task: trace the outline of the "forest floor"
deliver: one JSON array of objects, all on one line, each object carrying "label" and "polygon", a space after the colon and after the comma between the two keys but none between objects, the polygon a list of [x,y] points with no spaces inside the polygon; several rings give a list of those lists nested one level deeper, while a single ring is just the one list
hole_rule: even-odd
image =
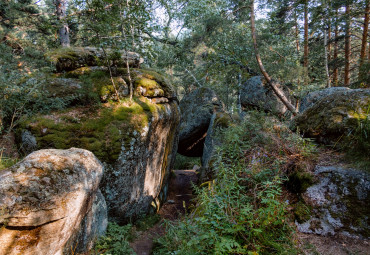
[{"label": "forest floor", "polygon": [[[138,233],[137,238],[130,244],[137,255],[151,255],[155,239],[165,234],[165,228],[164,221],[175,221],[183,216],[191,205],[191,201],[194,196],[192,187],[192,183],[197,183],[197,176],[194,170],[174,170],[170,180],[168,197],[166,202],[162,207],[158,213],[160,217],[160,221],[152,227],[144,231]],[[370,242],[367,240],[356,239],[343,236],[322,236],[310,234],[306,234],[297,232],[296,236],[297,246],[300,251],[300,254],[309,255],[370,255]],[[337,153],[327,150],[320,154],[318,161],[322,165],[339,165],[343,167],[349,167],[342,153]]]},{"label": "forest floor", "polygon": [[192,183],[197,183],[197,176],[195,170],[174,170],[170,180],[168,195],[167,200],[161,208],[158,213],[161,218],[159,222],[152,227],[140,233],[138,233],[137,237],[131,244],[132,249],[136,252],[137,255],[147,255],[151,254],[153,248],[154,240],[161,236],[165,235],[165,228],[164,221],[174,221],[178,219],[185,214],[187,209],[191,206],[191,200],[194,196],[193,194]]}]

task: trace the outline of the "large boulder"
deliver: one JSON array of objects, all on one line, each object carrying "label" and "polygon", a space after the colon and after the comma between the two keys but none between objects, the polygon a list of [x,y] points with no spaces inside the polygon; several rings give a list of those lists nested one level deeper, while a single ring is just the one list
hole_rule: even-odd
[{"label": "large boulder", "polygon": [[[92,151],[105,165],[106,170],[100,186],[107,203],[110,219],[120,222],[128,220],[144,213],[157,210],[166,197],[168,176],[173,165],[174,154],[177,150],[178,129],[180,118],[180,113],[175,91],[165,77],[151,70],[130,68],[130,78],[126,68],[116,69],[113,78],[115,85],[112,84],[110,74],[105,70],[91,70],[87,72],[81,72],[80,76],[74,73],[74,79],[84,82],[88,82],[89,86],[83,87],[101,102],[94,105],[77,105],[73,104],[61,111],[56,111],[46,114],[40,114],[21,121],[17,131],[20,147],[24,147],[25,143],[29,144],[28,148],[50,148],[67,149],[71,147],[83,148]],[[128,97],[130,80],[133,86],[133,97],[131,101]]]},{"label": "large boulder", "polygon": [[370,238],[370,209],[369,205],[370,201],[370,174],[356,169],[344,168],[337,166],[317,166],[315,170],[316,177],[319,181],[314,185],[308,188],[303,195],[304,203],[302,206],[300,218],[296,222],[299,231],[306,233],[312,233],[322,235],[333,235],[339,233],[349,236],[357,236],[365,238]]},{"label": "large boulder", "polygon": [[312,106],[321,99],[325,97],[336,93],[351,90],[347,87],[330,87],[332,88],[328,88],[316,91],[311,92],[306,95],[301,101],[299,105],[299,111],[302,112],[306,110],[308,108]]},{"label": "large boulder", "polygon": [[344,140],[348,136],[358,129],[363,121],[370,119],[370,89],[353,89],[349,90],[339,91],[323,98],[307,109],[301,114],[295,117],[291,123],[291,127],[293,130],[298,129],[307,137],[317,138],[319,142],[322,142],[328,144],[336,144]]},{"label": "large boulder", "polygon": [[[242,107],[245,108],[257,108],[267,112],[270,112],[282,115],[286,113],[288,110],[287,108],[276,95],[266,81],[263,76],[255,76],[249,79],[248,79],[246,83],[242,86],[240,98]],[[296,101],[292,95],[292,91],[286,86],[281,84],[275,84],[279,89],[283,91],[288,100],[294,104]]]},{"label": "large boulder", "polygon": [[[95,214],[90,212],[96,200],[104,200],[99,194],[99,184],[103,174],[103,167],[99,160],[89,151],[81,149],[72,148],[68,150],[59,150],[53,149],[37,151],[29,155],[25,159],[13,166],[0,172],[0,224],[4,226],[0,230],[0,254],[73,254],[73,248],[78,245],[74,237],[78,234],[89,240],[96,240],[106,229],[106,217],[94,218]],[[95,222],[96,225],[101,226],[99,231],[91,231],[83,226],[82,222]],[[86,247],[82,247],[80,251],[87,252]],[[103,210],[103,216],[105,208],[101,207],[97,210]]]},{"label": "large boulder", "polygon": [[127,67],[127,62],[129,67],[138,68],[144,61],[139,54],[132,52],[121,51],[117,50],[105,49],[105,53],[102,49],[91,47],[69,47],[67,48],[61,48],[47,53],[46,56],[48,59],[56,65],[56,70],[59,72],[67,71],[71,71],[81,67],[90,66],[106,66],[107,62],[106,58],[108,58],[111,66],[123,67]]},{"label": "large boulder", "polygon": [[180,103],[181,115],[181,120],[178,151],[181,155],[192,157],[201,157],[203,153],[203,147],[207,132],[213,113],[216,112],[223,111],[223,104],[217,96],[215,92],[208,88],[199,88],[184,96]]}]

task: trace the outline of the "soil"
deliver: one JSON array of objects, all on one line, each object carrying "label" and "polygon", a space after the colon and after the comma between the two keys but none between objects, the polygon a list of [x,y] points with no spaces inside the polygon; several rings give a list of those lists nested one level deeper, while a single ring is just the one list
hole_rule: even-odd
[{"label": "soil", "polygon": [[174,170],[170,180],[169,189],[167,200],[161,208],[158,214],[160,215],[161,219],[157,224],[143,232],[139,233],[139,234],[135,241],[131,243],[131,246],[137,255],[150,255],[152,251],[153,245],[153,241],[161,236],[165,234],[164,220],[174,221],[180,218],[185,214],[187,210],[192,204],[193,193],[192,184],[197,182],[197,176],[195,170]]},{"label": "soil", "polygon": [[370,244],[368,240],[364,240],[352,238],[347,237],[338,235],[334,236],[322,236],[311,234],[297,233],[298,242],[298,246],[302,249],[304,255],[351,255],[349,254],[358,255],[366,255],[370,254]]}]

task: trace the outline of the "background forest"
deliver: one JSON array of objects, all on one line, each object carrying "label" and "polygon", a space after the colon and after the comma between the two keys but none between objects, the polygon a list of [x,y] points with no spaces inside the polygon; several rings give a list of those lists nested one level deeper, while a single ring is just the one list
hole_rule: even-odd
[{"label": "background forest", "polygon": [[[62,46],[90,46],[121,49],[139,52],[145,59],[144,66],[165,71],[176,86],[180,95],[188,92],[197,87],[210,87],[218,93],[230,111],[237,111],[238,105],[239,87],[252,75],[258,74],[259,69],[255,60],[250,28],[250,10],[248,1],[201,0],[197,1],[167,1],[63,0],[5,0],[0,2],[0,45],[2,53],[0,57],[0,97],[2,108],[2,118],[9,120],[10,126],[1,128],[12,129],[20,116],[31,111],[48,110],[62,107],[64,102],[58,102],[33,104],[31,108],[26,106],[30,98],[42,97],[42,92],[38,90],[36,79],[44,79],[41,74],[52,71],[53,67],[45,58],[45,53]],[[347,86],[353,88],[369,87],[369,67],[370,48],[368,44],[369,1],[336,0],[314,1],[256,1],[256,20],[257,41],[261,57],[267,71],[273,78],[291,86],[298,97],[309,90],[333,86]],[[35,79],[24,79],[31,76]]]},{"label": "background forest", "polygon": [[[114,83],[118,79],[112,75],[116,52],[136,52],[145,60],[141,65],[146,72],[163,74],[176,88],[179,100],[199,88],[209,88],[217,93],[223,109],[221,116],[215,113],[205,132],[214,128],[215,149],[212,153],[214,176],[192,188],[196,194],[189,208],[184,204],[185,215],[176,221],[165,221],[166,229],[160,238],[156,240],[152,251],[156,254],[302,254],[295,234],[296,222],[310,219],[313,210],[300,195],[316,181],[313,174],[316,162],[339,158],[337,163],[348,156],[351,164],[369,167],[369,106],[361,113],[353,112],[355,128],[337,131],[340,136],[332,147],[319,146],[313,142],[315,137],[303,138],[288,125],[292,115],[283,113],[273,117],[271,113],[250,109],[242,114],[241,95],[243,85],[253,76],[264,75],[269,84],[285,84],[288,88],[294,105],[285,105],[296,116],[300,102],[309,92],[331,87],[370,88],[369,0],[260,0],[256,1],[230,0],[0,0],[0,135],[21,136],[22,119],[59,110],[66,110],[70,105],[90,108],[89,116],[79,123],[78,117],[64,118],[67,137],[73,137],[85,125],[90,133],[96,132],[99,139],[93,140],[86,149],[93,151],[97,156],[114,162],[114,156],[119,156],[124,142],[119,129],[116,134],[109,129],[105,118],[94,118],[98,108],[106,103],[123,104],[127,111],[121,121],[127,123],[135,113],[140,117],[151,111],[150,106],[139,112],[138,101],[132,101],[133,87],[128,60],[125,67],[128,74],[130,97],[121,100]],[[137,233],[141,225],[156,225],[159,214],[136,221],[135,225],[117,224],[111,219],[105,236],[98,241],[91,254],[128,254],[133,252],[129,243],[141,237]],[[76,70],[58,70],[57,59],[68,59],[72,51],[76,52],[93,46],[103,57],[95,55],[94,66],[96,72],[84,73],[85,66],[79,66],[83,73],[72,73]],[[68,93],[64,87],[54,95],[43,86],[56,78],[66,81],[74,75],[79,77],[79,89]],[[115,96],[101,99],[92,84],[93,79],[114,84]],[[178,156],[176,169],[189,169],[200,163],[199,156]],[[7,148],[0,143],[0,170],[18,162],[20,153],[13,160],[10,154],[2,157]],[[58,147],[58,142],[69,149],[69,145],[56,131],[56,135],[47,137]],[[358,219],[357,208],[368,218],[368,213],[360,201],[352,217]],[[112,153],[108,139],[120,141],[116,154]],[[368,89],[359,90],[364,96],[363,102],[368,101]],[[62,129],[64,124],[53,123],[49,128]],[[107,111],[107,121],[118,121]],[[216,121],[227,115],[225,126]],[[39,116],[41,134],[45,128]],[[99,72],[101,65],[110,72]],[[340,139],[344,147],[335,147]],[[168,99],[178,102],[171,94]],[[355,95],[355,91],[344,95]]]}]

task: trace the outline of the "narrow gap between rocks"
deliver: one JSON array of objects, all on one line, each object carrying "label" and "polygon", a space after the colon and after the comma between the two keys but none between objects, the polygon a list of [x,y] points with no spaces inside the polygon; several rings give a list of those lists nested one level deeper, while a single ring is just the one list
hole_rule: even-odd
[{"label": "narrow gap between rocks", "polygon": [[164,220],[175,221],[186,213],[188,209],[191,205],[191,201],[194,195],[193,193],[192,184],[197,182],[197,176],[195,170],[174,170],[171,175],[167,200],[163,205],[158,213],[160,217],[159,222],[152,227],[141,233],[137,237],[131,244],[132,249],[134,250],[137,255],[148,255],[152,253],[153,246],[154,240],[161,236],[165,234]]}]

